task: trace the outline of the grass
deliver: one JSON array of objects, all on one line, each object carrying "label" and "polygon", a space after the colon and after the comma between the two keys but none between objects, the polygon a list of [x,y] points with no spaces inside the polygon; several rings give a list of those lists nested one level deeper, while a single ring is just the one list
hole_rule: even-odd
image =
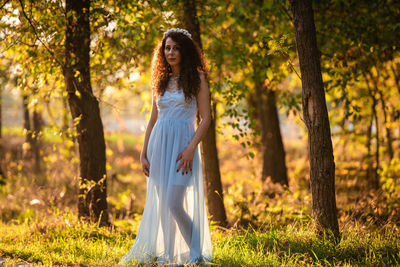
[{"label": "grass", "polygon": [[[225,206],[231,228],[223,230],[212,226],[213,265],[222,266],[400,266],[400,238],[398,228],[400,224],[398,201],[389,202],[388,195],[368,190],[359,168],[359,161],[355,155],[345,154],[355,160],[342,159],[339,154],[335,157],[337,164],[336,190],[339,224],[342,235],[341,242],[337,245],[316,236],[311,218],[311,193],[309,189],[308,164],[304,153],[306,142],[294,140],[286,143],[287,161],[290,191],[268,182],[262,183],[259,178],[261,155],[257,154],[253,160],[244,156],[246,150],[238,144],[220,136],[218,147]],[[24,139],[21,129],[6,127],[4,133],[6,137],[5,153],[7,177],[5,186],[0,187],[0,258],[6,258],[6,266],[15,266],[20,259],[39,265],[104,266],[115,266],[132,245],[139,224],[145,201],[146,185],[139,161],[139,157],[143,138],[123,133],[106,133],[108,186],[107,190],[108,210],[114,227],[110,229],[99,228],[94,224],[81,222],[76,218],[77,206],[79,163],[76,144],[67,138],[63,140],[51,130],[44,131],[42,149],[44,172],[39,175],[32,173],[32,162],[21,157]],[[397,195],[390,200],[395,200]]]},{"label": "grass", "polygon": [[[312,223],[297,221],[286,227],[279,225],[269,225],[264,230],[246,229],[238,229],[222,230],[212,227],[213,252],[213,264],[220,266],[304,266],[308,265],[319,266],[379,266],[400,265],[400,237],[395,228],[386,227],[379,231],[371,232],[356,224],[343,230],[341,242],[336,246],[328,240],[316,236]],[[15,263],[15,257],[39,265],[46,265],[115,266],[121,258],[130,248],[134,241],[134,235],[138,226],[137,222],[118,224],[112,228],[99,228],[96,224],[79,221],[73,213],[66,211],[62,212],[56,211],[47,217],[39,216],[23,221],[15,221],[7,223],[0,223],[0,254],[4,257],[9,257],[7,264]]]}]

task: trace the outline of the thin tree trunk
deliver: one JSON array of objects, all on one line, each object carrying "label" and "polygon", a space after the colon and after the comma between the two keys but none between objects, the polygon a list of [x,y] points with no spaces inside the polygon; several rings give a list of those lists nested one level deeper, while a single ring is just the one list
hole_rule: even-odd
[{"label": "thin tree trunk", "polygon": [[3,149],[3,144],[2,127],[2,88],[3,90],[1,83],[0,85],[0,185],[4,185],[5,183],[5,174],[2,167],[3,158],[4,154]]},{"label": "thin tree trunk", "polygon": [[32,134],[30,120],[30,115],[28,105],[28,97],[23,91],[22,95],[23,109],[23,121],[24,131],[26,132],[25,141],[31,145],[32,141]]},{"label": "thin tree trunk", "polygon": [[[367,149],[367,153],[366,160],[367,164],[366,177],[367,181],[369,181],[373,178],[371,176],[373,171],[372,154],[372,150],[371,146],[372,140],[372,126],[374,118],[374,116],[372,112],[371,113],[370,119],[368,123],[367,134],[367,144],[366,142]],[[373,107],[371,107],[371,110],[373,110]]]},{"label": "thin tree trunk", "polygon": [[[396,62],[395,64],[393,61],[390,65],[395,81],[396,87],[398,91],[398,92],[400,96],[400,74],[398,68],[395,67]],[[397,147],[398,147],[397,151],[400,151],[400,139],[398,136],[397,141]],[[400,132],[400,127],[398,128],[399,132]],[[398,154],[397,152],[395,156],[399,155]]]},{"label": "thin tree trunk", "polygon": [[[216,105],[211,96],[212,110],[212,116],[210,125],[201,143],[201,150],[203,171],[205,180],[208,209],[213,221],[215,221],[222,226],[227,226],[227,220],[225,208],[223,200],[223,195],[217,148],[216,143],[216,139],[215,126],[216,128],[215,119]],[[187,30],[191,33],[193,38],[202,49],[202,44],[200,36],[200,29],[196,13],[196,4],[194,0],[185,0],[183,5],[184,13],[184,23]]]},{"label": "thin tree trunk", "polygon": [[33,126],[32,145],[32,149],[35,165],[35,171],[36,173],[40,173],[41,169],[40,156],[40,137],[39,137],[42,130],[42,117],[40,112],[39,112],[36,107],[33,113]]},{"label": "thin tree trunk", "polygon": [[62,120],[61,129],[64,134],[69,127],[69,121],[70,119],[68,109],[68,105],[67,98],[64,97],[61,92],[62,109]]},{"label": "thin tree trunk", "polygon": [[381,91],[378,91],[379,96],[379,100],[380,100],[383,112],[384,120],[384,124],[386,132],[387,146],[387,151],[389,156],[390,162],[394,157],[393,143],[392,132],[390,126],[388,126],[389,122],[388,121],[388,115],[386,111],[386,106],[385,101],[383,97],[383,95]]},{"label": "thin tree trunk", "polygon": [[374,95],[373,100],[373,115],[375,119],[376,133],[376,142],[375,157],[376,165],[374,173],[375,178],[374,183],[375,190],[380,188],[379,177],[378,170],[379,172],[380,164],[380,160],[379,151],[380,147],[379,136],[379,124],[377,112],[376,108],[377,104],[377,100],[376,99]]},{"label": "thin tree trunk", "polygon": [[376,92],[378,93],[380,102],[382,107],[384,122],[384,126],[386,131],[387,145],[387,151],[389,155],[390,160],[392,160],[394,156],[393,145],[392,134],[391,129],[388,125],[388,115],[386,111],[386,106],[382,91],[379,89],[378,84],[379,75],[379,71],[377,68],[377,77],[373,77],[371,72],[369,72],[375,91]]},{"label": "thin tree trunk", "polygon": [[1,150],[2,131],[2,86],[4,85],[0,84],[0,148]]},{"label": "thin tree trunk", "polygon": [[262,177],[263,183],[269,176],[273,183],[278,183],[284,186],[288,186],[287,171],[285,160],[285,155],[280,128],[279,119],[276,104],[276,100],[275,91],[265,88],[262,81],[256,85],[257,105],[258,112],[257,113],[261,131],[262,149],[263,158]]},{"label": "thin tree trunk", "polygon": [[400,94],[400,76],[399,72],[395,67],[395,63],[392,63],[390,66],[394,77],[397,89],[399,94]]},{"label": "thin tree trunk", "polygon": [[94,222],[99,222],[101,226],[109,225],[106,196],[107,198],[106,162],[104,132],[97,99],[93,94],[90,79],[90,24],[89,20],[90,0],[66,0],[66,13],[67,21],[65,49],[66,65],[63,70],[65,78],[66,89],[68,93],[68,101],[72,116],[77,123],[77,127],[80,162],[80,184],[78,204],[79,218],[88,219]]},{"label": "thin tree trunk", "polygon": [[372,113],[372,117],[374,118],[376,131],[375,136],[376,141],[375,162],[375,166],[373,180],[370,180],[372,185],[375,189],[379,189],[380,188],[379,181],[379,177],[378,173],[380,165],[380,161],[379,150],[380,146],[379,137],[379,123],[377,111],[377,106],[376,91],[372,90],[372,89],[369,84],[369,80],[366,74],[364,73],[363,72],[364,79],[365,79],[368,90],[370,96],[372,101],[372,105],[371,109]]},{"label": "thin tree trunk", "polygon": [[289,0],[293,15],[293,21],[302,79],[302,94],[303,114],[304,120],[308,130],[308,141],[310,157],[310,178],[312,194],[312,202],[313,216],[320,233],[324,233],[333,234],[336,241],[340,236],[337,217],[335,190],[335,164],[334,160],[329,121],[322,78],[320,62],[320,53],[317,46],[316,33],[313,14],[312,1],[310,0],[299,1],[295,0]]}]

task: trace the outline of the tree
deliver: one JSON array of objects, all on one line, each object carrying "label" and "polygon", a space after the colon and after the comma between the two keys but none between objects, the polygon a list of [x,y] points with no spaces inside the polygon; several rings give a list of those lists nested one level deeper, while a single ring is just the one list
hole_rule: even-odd
[{"label": "tree", "polygon": [[[287,186],[288,182],[284,148],[280,128],[277,107],[280,92],[277,87],[287,74],[287,70],[281,67],[286,60],[279,55],[271,55],[266,39],[272,36],[278,39],[282,36],[282,29],[288,29],[286,19],[276,10],[279,6],[271,2],[235,0],[227,2],[221,1],[215,1],[207,7],[212,18],[203,23],[209,27],[205,29],[205,35],[209,36],[208,41],[208,46],[213,59],[218,67],[218,71],[223,72],[222,77],[227,77],[221,83],[223,88],[230,87],[220,92],[229,107],[225,109],[225,115],[235,119],[229,124],[240,132],[233,136],[244,146],[249,148],[256,144],[262,155],[261,178],[264,182],[269,176],[272,182]],[[241,119],[245,121],[244,128],[250,128],[250,130],[244,129],[236,122]],[[239,107],[247,100],[247,105],[244,109]],[[220,12],[225,9],[229,12]],[[233,101],[232,97],[239,101]],[[253,135],[251,140],[249,134]]]},{"label": "tree", "polygon": [[77,128],[80,160],[80,183],[78,209],[79,213],[79,217],[96,221],[100,221],[100,225],[108,225],[109,221],[107,207],[107,185],[105,143],[102,121],[100,115],[99,104],[96,97],[93,95],[90,78],[90,6],[90,0],[66,0],[66,18],[67,22],[65,46],[65,65],[63,69],[70,110]]},{"label": "tree", "polygon": [[354,163],[360,168],[357,172],[357,177],[363,178],[359,174],[364,172],[370,187],[380,188],[380,173],[383,167],[396,157],[397,151],[393,148],[399,133],[393,128],[398,127],[399,110],[398,106],[399,92],[396,86],[396,71],[393,67],[399,54],[398,43],[400,36],[398,26],[400,2],[396,1],[355,1],[335,0],[333,1],[315,1],[315,23],[318,30],[317,37],[319,49],[321,50],[322,70],[325,76],[324,81],[327,94],[327,101],[331,103],[334,108],[329,114],[332,127],[337,126],[333,134],[343,140],[342,150],[346,150],[346,144],[350,142],[357,152],[356,154],[336,152],[337,160],[359,160],[361,164]]},{"label": "tree", "polygon": [[335,190],[335,167],[328,114],[327,110],[323,83],[320,62],[320,56],[317,45],[312,4],[311,0],[298,1],[296,0],[290,0],[293,17],[294,29],[300,65],[302,86],[302,95],[303,117],[308,130],[308,140],[310,160],[310,176],[312,196],[312,204],[313,216],[318,228],[319,232],[325,232],[332,233],[336,239],[340,236],[337,217]]},{"label": "tree", "polygon": [[273,183],[278,183],[282,185],[288,186],[287,170],[285,162],[285,153],[281,134],[278,114],[276,104],[276,94],[274,90],[265,87],[263,83],[256,85],[256,93],[253,97],[257,98],[257,105],[256,105],[259,124],[261,129],[262,151],[263,158],[262,175],[262,181],[265,181],[269,177]]},{"label": "tree", "polygon": [[[227,226],[227,220],[225,208],[223,200],[223,195],[217,148],[216,144],[215,121],[215,114],[216,108],[214,104],[212,107],[212,116],[210,125],[201,143],[201,151],[204,174],[206,186],[206,192],[208,203],[208,208],[209,212],[212,217],[212,220],[217,221],[220,226]],[[186,27],[192,34],[194,39],[202,49],[202,44],[200,36],[200,29],[196,12],[196,4],[194,0],[185,0],[183,5],[184,13],[184,22]]]}]

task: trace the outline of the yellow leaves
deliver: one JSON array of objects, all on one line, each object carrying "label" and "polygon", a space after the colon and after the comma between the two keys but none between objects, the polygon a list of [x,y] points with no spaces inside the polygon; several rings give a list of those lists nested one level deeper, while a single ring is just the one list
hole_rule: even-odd
[{"label": "yellow leaves", "polygon": [[104,50],[102,62],[104,64],[106,59],[110,57],[111,57],[111,51],[109,50]]},{"label": "yellow leaves", "polygon": [[82,114],[81,113],[78,117],[74,118],[74,124],[73,122],[74,126],[77,126],[82,118]]},{"label": "yellow leaves", "polygon": [[107,148],[106,151],[106,155],[108,156],[112,156],[113,154],[113,150],[109,148]]},{"label": "yellow leaves", "polygon": [[81,93],[77,90],[75,90],[75,94],[80,100],[81,98]]},{"label": "yellow leaves", "polygon": [[221,26],[222,26],[223,29],[226,29],[232,25],[235,21],[235,19],[231,18],[230,19],[224,20],[224,21]]},{"label": "yellow leaves", "polygon": [[28,151],[31,147],[30,143],[28,142],[24,142],[22,146],[23,151]]},{"label": "yellow leaves", "polygon": [[141,170],[141,166],[140,162],[131,162],[133,163],[129,163],[131,164],[129,165],[132,170]]},{"label": "yellow leaves", "polygon": [[273,72],[271,68],[268,68],[266,72],[266,74],[269,80],[271,80],[275,77],[274,76]]},{"label": "yellow leaves", "polygon": [[132,23],[133,21],[131,19],[130,15],[126,14],[125,13],[124,20],[128,22],[128,23]]},{"label": "yellow leaves", "polygon": [[252,44],[249,48],[250,53],[252,54],[256,54],[259,50],[260,48],[258,44],[257,43],[253,43],[255,44]]},{"label": "yellow leaves", "polygon": [[112,168],[110,164],[110,163],[107,162],[106,165],[106,170],[111,170]]}]

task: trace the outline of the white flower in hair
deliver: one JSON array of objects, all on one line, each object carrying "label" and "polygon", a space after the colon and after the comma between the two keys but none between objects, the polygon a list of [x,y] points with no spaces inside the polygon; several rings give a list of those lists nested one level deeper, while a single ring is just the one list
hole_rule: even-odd
[{"label": "white flower in hair", "polygon": [[177,32],[181,33],[185,35],[191,39],[192,39],[192,37],[190,33],[185,29],[177,28],[172,28],[168,29],[165,33],[164,31],[164,36],[170,33],[171,32]]}]

